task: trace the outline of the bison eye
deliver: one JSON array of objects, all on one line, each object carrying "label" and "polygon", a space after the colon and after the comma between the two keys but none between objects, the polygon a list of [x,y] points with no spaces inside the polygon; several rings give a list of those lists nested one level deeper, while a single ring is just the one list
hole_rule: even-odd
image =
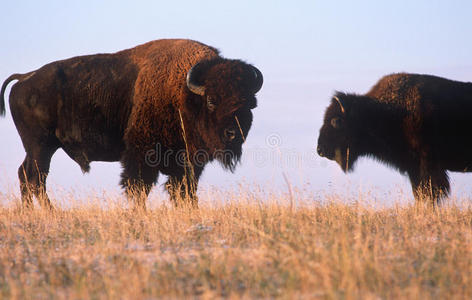
[{"label": "bison eye", "polygon": [[334,117],[336,118],[332,118],[330,122],[332,126],[333,127],[337,129],[338,129],[342,127],[342,120],[338,117]]}]

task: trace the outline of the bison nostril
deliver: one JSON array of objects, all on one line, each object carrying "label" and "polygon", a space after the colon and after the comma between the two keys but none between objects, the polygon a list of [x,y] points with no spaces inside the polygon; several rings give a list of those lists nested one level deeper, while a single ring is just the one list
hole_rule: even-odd
[{"label": "bison nostril", "polygon": [[235,138],[236,134],[235,130],[231,129],[225,129],[225,132],[224,133],[226,138],[231,141],[232,140]]},{"label": "bison nostril", "polygon": [[323,157],[324,156],[322,151],[321,150],[321,149],[318,145],[317,150],[317,152],[319,156]]}]

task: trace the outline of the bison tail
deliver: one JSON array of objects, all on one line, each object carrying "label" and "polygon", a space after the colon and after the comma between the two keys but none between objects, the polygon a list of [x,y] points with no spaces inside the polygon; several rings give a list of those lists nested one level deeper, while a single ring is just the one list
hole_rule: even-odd
[{"label": "bison tail", "polygon": [[14,74],[7,78],[4,82],[1,88],[0,95],[0,116],[4,116],[5,114],[5,105],[4,94],[8,84],[12,81],[15,80],[20,80],[24,78],[25,76],[29,76],[33,74],[30,73],[26,73],[28,74]]}]

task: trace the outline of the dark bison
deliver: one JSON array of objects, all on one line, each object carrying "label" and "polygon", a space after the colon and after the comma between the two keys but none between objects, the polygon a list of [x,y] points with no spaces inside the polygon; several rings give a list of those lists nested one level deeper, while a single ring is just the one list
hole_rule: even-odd
[{"label": "dark bison", "polygon": [[81,56],[51,63],[27,74],[13,74],[2,85],[0,106],[1,114],[5,112],[3,96],[8,83],[13,80],[19,80],[10,91],[10,107],[14,122],[21,137],[27,155],[19,170],[22,200],[25,206],[31,206],[33,193],[47,207],[52,206],[46,194],[46,180],[52,155],[60,147],[87,173],[91,161],[120,161],[123,168],[121,183],[128,196],[132,198],[137,206],[145,206],[145,200],[160,172],[168,176],[166,187],[175,205],[182,199],[187,199],[194,205],[198,204],[195,194],[198,180],[207,162],[217,159],[227,169],[232,171],[241,157],[243,143],[251,126],[253,117],[251,110],[256,107],[256,93],[262,88],[263,76],[258,69],[242,61],[222,58],[216,49],[195,41],[187,40],[157,40],[118,53]]},{"label": "dark bison", "polygon": [[358,157],[363,156],[372,157],[395,168],[409,176],[416,201],[425,200],[434,205],[439,204],[440,200],[448,194],[450,188],[447,171],[467,172],[472,170],[472,125],[470,116],[472,109],[472,83],[459,82],[429,75],[407,74],[394,74],[383,77],[366,95],[359,95],[336,93],[325,113],[324,123],[320,130],[317,150],[320,155],[337,162],[345,172],[351,171]]}]

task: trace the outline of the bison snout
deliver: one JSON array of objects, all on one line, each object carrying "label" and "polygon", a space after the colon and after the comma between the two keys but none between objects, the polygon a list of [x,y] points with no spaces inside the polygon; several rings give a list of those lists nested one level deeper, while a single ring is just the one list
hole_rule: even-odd
[{"label": "bison snout", "polygon": [[318,145],[317,148],[317,152],[319,156],[324,157],[325,156],[320,147]]},{"label": "bison snout", "polygon": [[236,135],[236,131],[233,129],[225,129],[224,133],[225,137],[228,140],[226,141],[231,141],[235,139]]}]

